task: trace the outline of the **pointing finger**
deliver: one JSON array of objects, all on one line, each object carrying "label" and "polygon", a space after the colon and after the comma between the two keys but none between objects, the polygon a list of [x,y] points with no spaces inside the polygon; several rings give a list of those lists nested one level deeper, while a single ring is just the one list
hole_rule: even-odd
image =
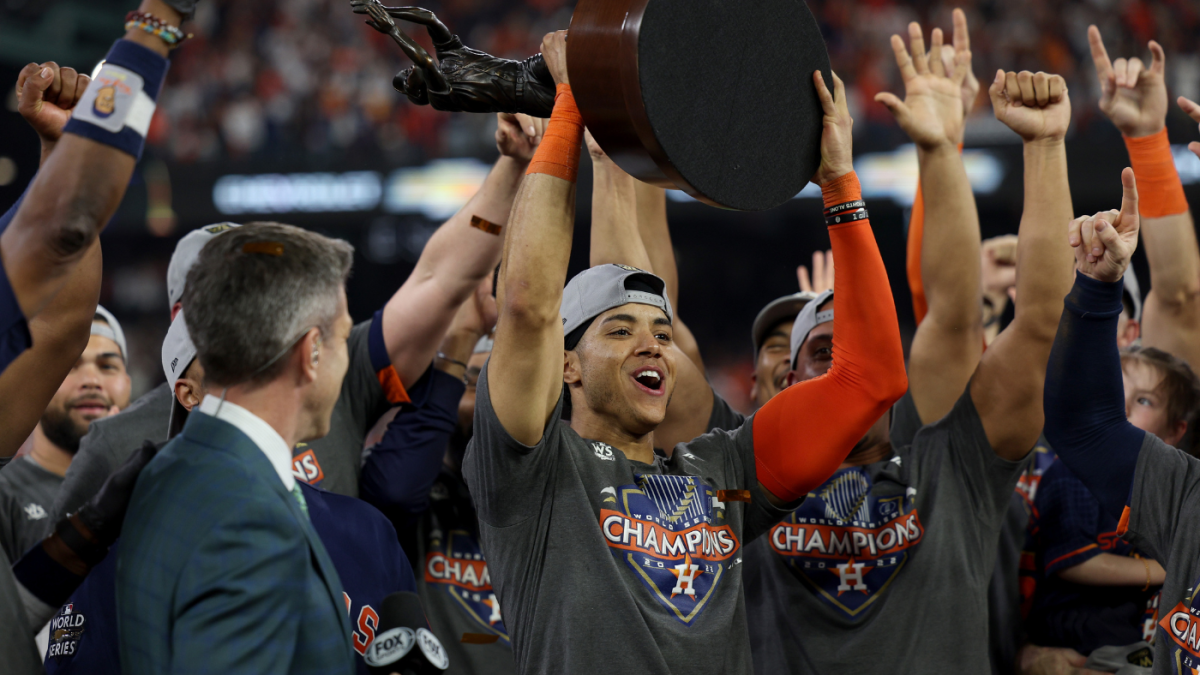
[{"label": "pointing finger", "polygon": [[1122,204],[1119,218],[1121,230],[1125,232],[1132,231],[1136,232],[1139,226],[1139,198],[1135,176],[1132,168],[1126,167],[1122,173],[1122,183],[1123,189]]},{"label": "pointing finger", "polygon": [[1099,30],[1094,24],[1088,27],[1088,39],[1094,64],[1102,86],[1111,79],[1113,75],[1112,64],[1103,43]]},{"label": "pointing finger", "polygon": [[1150,68],[1150,72],[1161,75],[1165,69],[1165,54],[1163,49],[1160,44],[1153,40],[1149,41],[1149,47],[1152,54],[1152,63]]}]

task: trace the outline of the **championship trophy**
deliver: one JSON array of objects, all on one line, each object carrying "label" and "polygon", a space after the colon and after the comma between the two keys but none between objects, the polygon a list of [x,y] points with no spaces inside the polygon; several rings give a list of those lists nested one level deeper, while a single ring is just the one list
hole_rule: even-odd
[{"label": "championship trophy", "polygon": [[[633,177],[666,188],[677,188],[710,205],[737,210],[765,210],[784,203],[800,192],[819,166],[823,112],[812,81],[813,70],[820,70],[833,91],[828,54],[814,17],[802,0],[578,0],[569,28],[567,60],[573,92],[586,126],[611,159]],[[522,113],[549,118],[556,86],[540,54],[519,61],[499,58],[467,47],[430,10],[414,7],[388,8],[376,0],[352,0],[353,12],[368,15],[368,25],[392,38],[415,64],[394,76],[393,85],[414,103],[445,111]],[[436,59],[396,26],[396,19],[425,26],[435,47]]]}]

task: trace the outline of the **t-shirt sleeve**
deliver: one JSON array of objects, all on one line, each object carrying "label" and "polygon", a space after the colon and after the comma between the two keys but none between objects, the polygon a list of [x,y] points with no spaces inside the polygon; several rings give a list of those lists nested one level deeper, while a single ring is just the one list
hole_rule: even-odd
[{"label": "t-shirt sleeve", "polygon": [[1169,568],[1169,556],[1178,533],[1193,538],[1196,533],[1192,531],[1177,533],[1183,510],[1196,508],[1200,497],[1200,461],[1182,451],[1167,444],[1153,434],[1146,433],[1137,461],[1132,490],[1118,529],[1135,547]]},{"label": "t-shirt sleeve", "polygon": [[546,423],[542,438],[535,446],[528,446],[511,437],[498,418],[491,403],[487,362],[478,377],[473,434],[463,459],[463,476],[470,490],[480,520],[493,527],[507,527],[521,522],[537,514],[540,507],[550,502],[547,496],[559,464],[564,431],[562,427],[563,395],[559,397],[558,403]]},{"label": "t-shirt sleeve", "polygon": [[382,324],[378,312],[375,318],[354,326],[347,342],[349,365],[343,384],[339,404],[348,405],[352,416],[364,434],[390,406],[409,402],[408,394],[391,364],[383,345]]},{"label": "t-shirt sleeve", "polygon": [[730,457],[739,464],[735,475],[740,476],[740,484],[726,489],[735,489],[748,490],[751,498],[744,512],[743,525],[743,538],[746,545],[765,532],[785,517],[801,503],[802,499],[779,508],[771,503],[769,496],[758,480],[754,452],[753,415],[734,431],[721,432],[704,437],[730,444],[734,451]]},{"label": "t-shirt sleeve", "polygon": [[893,447],[901,447],[911,445],[917,432],[923,426],[910,390],[891,408],[891,423],[889,433],[890,441]]},{"label": "t-shirt sleeve", "polygon": [[1044,475],[1040,482],[1036,502],[1038,517],[1038,536],[1043,544],[1042,565],[1047,576],[1083,563],[1102,552],[1098,544],[1100,516],[1100,505],[1083,483],[1076,478],[1061,462],[1056,462]]},{"label": "t-shirt sleeve", "polygon": [[713,406],[706,432],[717,430],[723,430],[732,431],[742,426],[745,421],[746,417],[732,408],[725,399],[718,394],[714,388],[713,393]]},{"label": "t-shirt sleeve", "polygon": [[[1029,456],[1017,461],[1005,460],[997,455],[988,440],[980,417],[972,400],[969,385],[949,413],[921,436],[929,435],[929,442],[922,441],[919,448],[914,445],[908,460],[919,463],[948,462],[954,479],[961,485],[973,513],[989,528],[998,527],[1008,506],[1018,478],[1030,460]],[[920,489],[934,489],[934,485],[928,482],[938,480],[937,471],[923,470],[918,473],[925,484]],[[936,455],[939,450],[946,454],[940,457]],[[932,456],[922,457],[932,451]]]}]

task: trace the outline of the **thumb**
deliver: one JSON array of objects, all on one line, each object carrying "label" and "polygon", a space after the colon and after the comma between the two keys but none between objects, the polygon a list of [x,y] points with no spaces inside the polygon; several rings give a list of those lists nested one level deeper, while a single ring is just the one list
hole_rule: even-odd
[{"label": "thumb", "polygon": [[1000,111],[1004,109],[1006,105],[1005,88],[1005,78],[1003,70],[998,70],[993,82],[988,90],[989,95],[995,112],[999,115]]},{"label": "thumb", "polygon": [[910,112],[907,106],[896,96],[888,92],[879,92],[874,98],[874,100],[884,105],[893,115],[903,127],[910,117]]},{"label": "thumb", "polygon": [[1137,188],[1136,177],[1132,168],[1127,167],[1123,171],[1121,176],[1123,189],[1123,193],[1121,209],[1121,219],[1122,225],[1127,226],[1132,222],[1136,227],[1138,218],[1139,198]]}]

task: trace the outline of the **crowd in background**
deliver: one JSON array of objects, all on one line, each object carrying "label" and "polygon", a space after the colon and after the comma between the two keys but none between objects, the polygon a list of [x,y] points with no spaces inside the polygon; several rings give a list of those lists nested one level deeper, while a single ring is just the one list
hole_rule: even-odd
[{"label": "crowd in background", "polygon": [[[197,38],[174,58],[167,91],[148,141],[155,152],[174,161],[378,153],[390,161],[415,162],[434,157],[486,154],[491,147],[493,120],[484,116],[453,116],[410,104],[391,87],[392,75],[409,64],[390,38],[363,28],[361,16],[351,13],[348,1],[274,0],[252,3],[227,0],[203,4],[191,29]],[[1192,37],[1200,30],[1200,5],[1188,0],[985,0],[963,3],[971,25],[981,27],[971,39],[976,74],[985,79],[999,67],[1062,73],[1072,93],[1076,135],[1096,129],[1098,90],[1086,40],[1086,26],[1094,23],[1101,29],[1114,53],[1135,54],[1154,36],[1171,56],[1168,85],[1176,95],[1200,97],[1200,53]],[[809,3],[825,36],[834,68],[848,84],[849,101],[861,147],[890,147],[907,141],[885,108],[870,104],[877,91],[895,91],[900,84],[887,47],[888,35],[904,32],[907,22],[948,23],[950,6],[937,2],[897,2],[893,0],[814,0]],[[430,0],[424,3],[471,47],[502,57],[523,58],[537,51],[540,38],[549,30],[568,27],[573,5],[569,0]],[[424,29],[409,25],[407,32],[433,53]],[[976,110],[976,119],[985,125],[991,116]]]}]

